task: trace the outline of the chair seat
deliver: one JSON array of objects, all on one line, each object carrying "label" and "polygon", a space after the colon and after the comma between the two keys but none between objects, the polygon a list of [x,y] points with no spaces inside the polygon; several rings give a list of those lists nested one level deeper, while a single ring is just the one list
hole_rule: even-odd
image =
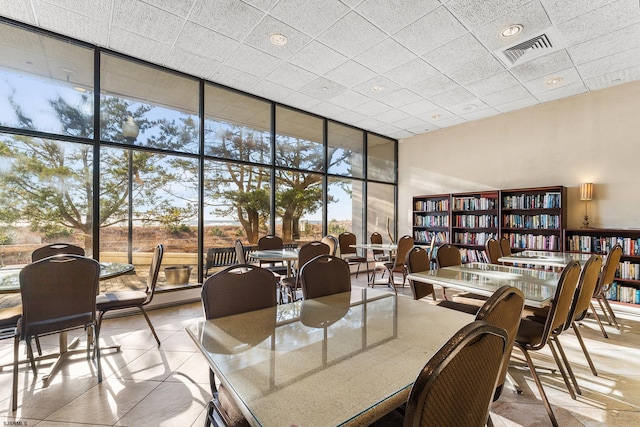
[{"label": "chair seat", "polygon": [[342,257],[342,259],[348,262],[366,262],[367,260],[368,259],[364,257],[359,255],[353,254],[347,254]]},{"label": "chair seat", "polygon": [[532,318],[522,318],[517,334],[516,341],[517,343],[525,345],[534,346],[539,344],[543,335],[544,331],[545,324],[535,320]]},{"label": "chair seat", "polygon": [[22,315],[22,305],[17,305],[19,306],[10,307],[0,310],[0,328],[15,327],[18,321]]},{"label": "chair seat", "polygon": [[147,299],[147,293],[140,291],[118,291],[116,292],[111,292],[103,294],[99,294],[96,298],[97,311],[101,311],[109,309],[122,308],[130,306],[134,306],[142,304]]}]

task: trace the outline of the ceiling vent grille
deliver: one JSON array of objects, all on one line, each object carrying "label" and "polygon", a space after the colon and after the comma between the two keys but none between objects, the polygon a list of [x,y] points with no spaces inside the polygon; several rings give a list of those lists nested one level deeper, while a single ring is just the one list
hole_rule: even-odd
[{"label": "ceiling vent grille", "polygon": [[520,41],[506,47],[504,47],[495,52],[505,65],[510,68],[559,50],[564,49],[564,43],[558,32],[555,28],[552,27],[524,41]]}]

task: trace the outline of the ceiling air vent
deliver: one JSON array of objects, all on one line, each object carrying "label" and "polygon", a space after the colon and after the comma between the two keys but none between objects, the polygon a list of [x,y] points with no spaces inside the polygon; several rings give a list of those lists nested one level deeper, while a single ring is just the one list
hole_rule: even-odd
[{"label": "ceiling air vent", "polygon": [[548,54],[555,52],[564,48],[564,43],[556,28],[551,27],[546,30],[524,41],[518,41],[513,44],[495,51],[496,56],[509,68],[513,67]]}]

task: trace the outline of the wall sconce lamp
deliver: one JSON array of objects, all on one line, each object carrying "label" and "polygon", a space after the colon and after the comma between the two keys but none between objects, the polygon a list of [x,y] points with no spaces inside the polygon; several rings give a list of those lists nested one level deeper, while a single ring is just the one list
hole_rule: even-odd
[{"label": "wall sconce lamp", "polygon": [[593,183],[584,183],[580,185],[580,200],[585,202],[585,212],[583,224],[582,228],[589,228],[588,207],[588,201],[591,201],[593,198]]}]

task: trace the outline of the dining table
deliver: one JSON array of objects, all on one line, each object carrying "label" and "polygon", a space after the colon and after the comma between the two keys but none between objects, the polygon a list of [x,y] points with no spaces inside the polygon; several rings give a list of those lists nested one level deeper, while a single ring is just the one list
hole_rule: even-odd
[{"label": "dining table", "polygon": [[219,380],[228,390],[251,426],[306,426],[325,425],[340,426],[367,425],[405,403],[416,376],[432,355],[458,330],[475,319],[472,315],[379,290],[355,288],[348,292],[281,305],[271,308],[214,319],[199,321],[187,327],[187,331]]},{"label": "dining table", "polygon": [[268,262],[283,262],[286,264],[287,272],[287,277],[292,277],[292,262],[298,259],[298,249],[271,249],[269,250],[257,250],[249,252],[249,256],[253,261]]},{"label": "dining table", "polygon": [[498,289],[505,285],[516,287],[523,292],[525,299],[525,305],[533,307],[543,307],[549,304],[554,295],[561,273],[552,271],[483,263],[469,263],[456,266],[445,267],[427,271],[407,274],[407,279],[472,293],[489,297]]},{"label": "dining table", "polygon": [[[579,262],[583,266],[592,254],[569,252],[538,251],[534,250],[526,250],[506,256],[502,256],[498,258],[499,262],[522,265],[528,265],[542,267],[563,268],[570,262],[574,260]],[[601,255],[604,261],[604,255]]]}]

